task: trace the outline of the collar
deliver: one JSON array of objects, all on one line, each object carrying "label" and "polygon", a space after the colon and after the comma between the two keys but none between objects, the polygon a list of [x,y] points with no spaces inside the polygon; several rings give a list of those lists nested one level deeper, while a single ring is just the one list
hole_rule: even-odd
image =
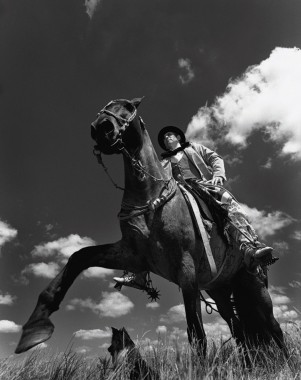
[{"label": "collar", "polygon": [[184,142],[186,143],[181,144],[181,147],[179,147],[171,151],[167,151],[162,153],[161,156],[164,159],[172,156],[177,154],[178,152],[182,151],[189,146],[190,146],[190,143],[188,142]]}]

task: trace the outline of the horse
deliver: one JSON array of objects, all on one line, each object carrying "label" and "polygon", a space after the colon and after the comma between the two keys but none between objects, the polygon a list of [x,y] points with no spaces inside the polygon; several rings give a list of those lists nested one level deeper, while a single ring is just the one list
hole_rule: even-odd
[{"label": "horse", "polygon": [[205,356],[207,342],[202,320],[200,291],[205,290],[215,301],[219,312],[227,323],[233,336],[238,344],[251,347],[274,340],[282,351],[287,355],[287,351],[280,326],[273,314],[273,307],[264,276],[247,272],[237,247],[229,245],[217,228],[212,228],[212,235],[210,240],[218,274],[213,276],[202,240],[197,233],[195,225],[183,193],[172,175],[170,167],[163,167],[156,153],[145,125],[137,110],[143,98],[136,98],[131,100],[121,99],[112,101],[99,111],[96,118],[91,125],[91,136],[96,142],[100,152],[108,155],[119,154],[123,157],[125,177],[125,184],[119,217],[122,239],[114,243],[85,247],[74,253],[61,271],[40,294],[35,309],[23,327],[23,332],[15,352],[21,353],[49,339],[53,332],[54,326],[49,317],[59,306],[70,286],[82,271],[95,266],[132,272],[150,272],[160,276],[181,288],[185,307],[189,343],[196,341],[201,358]]}]

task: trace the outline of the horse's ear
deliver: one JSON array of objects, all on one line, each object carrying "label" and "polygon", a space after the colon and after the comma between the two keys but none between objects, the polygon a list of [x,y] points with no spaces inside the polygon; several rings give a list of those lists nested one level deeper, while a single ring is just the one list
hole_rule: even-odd
[{"label": "horse's ear", "polygon": [[119,329],[117,329],[113,327],[111,327],[112,331],[113,334],[119,331],[117,330]]},{"label": "horse's ear", "polygon": [[144,96],[140,98],[135,98],[131,100],[131,103],[136,107],[134,108],[138,108],[140,104],[144,97]]}]

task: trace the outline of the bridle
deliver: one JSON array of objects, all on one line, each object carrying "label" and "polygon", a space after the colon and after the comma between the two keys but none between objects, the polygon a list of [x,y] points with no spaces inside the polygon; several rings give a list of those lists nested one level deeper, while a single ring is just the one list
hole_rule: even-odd
[{"label": "bridle", "polygon": [[[132,156],[129,152],[124,143],[123,138],[124,135],[131,122],[136,118],[137,114],[137,109],[131,102],[127,102],[133,107],[133,112],[126,118],[120,116],[113,112],[108,109],[112,104],[118,104],[118,100],[112,100],[103,108],[98,112],[97,117],[98,117],[102,114],[106,114],[112,117],[116,120],[120,127],[118,135],[116,136],[116,140],[110,144],[110,148],[114,148],[116,151],[116,153],[121,153],[128,158],[134,171],[134,173],[140,181],[144,181],[147,176],[151,178],[155,181],[163,181],[166,187],[170,181],[172,176],[168,179],[160,178],[154,176],[147,171],[145,169],[141,162],[138,158],[134,158],[138,150],[139,152],[139,146],[136,150]],[[114,186],[119,189],[124,190],[114,182],[103,162],[101,157],[101,153],[100,149],[98,145],[94,146],[93,154],[97,157],[98,161],[103,167],[106,173],[109,177]],[[144,128],[146,127],[141,117],[139,116],[140,125],[142,124]],[[108,136],[112,131],[111,131],[106,134]]]},{"label": "bridle", "polygon": [[133,106],[132,103],[128,102],[133,108],[133,111],[128,118],[125,118],[120,116],[113,112],[108,109],[111,105],[116,104],[119,102],[116,100],[112,100],[102,109],[98,112],[97,117],[99,117],[102,113],[106,114],[115,118],[119,125],[120,125],[120,129],[115,142],[113,142],[110,146],[111,148],[116,147],[117,151],[121,151],[125,149],[126,150],[125,146],[122,139],[123,135],[129,126],[132,121],[134,120],[137,115],[137,111],[136,107]]}]

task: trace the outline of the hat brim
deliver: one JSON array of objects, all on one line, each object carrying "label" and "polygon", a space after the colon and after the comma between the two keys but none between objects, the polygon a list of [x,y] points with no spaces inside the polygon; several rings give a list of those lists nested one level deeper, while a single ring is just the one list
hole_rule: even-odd
[{"label": "hat brim", "polygon": [[163,150],[168,150],[165,145],[164,138],[165,134],[169,132],[171,132],[175,134],[180,136],[180,141],[179,139],[180,144],[182,144],[186,142],[186,138],[184,132],[180,129],[178,127],[172,126],[167,126],[163,128],[162,128],[159,133],[158,136],[158,142],[160,146]]}]

